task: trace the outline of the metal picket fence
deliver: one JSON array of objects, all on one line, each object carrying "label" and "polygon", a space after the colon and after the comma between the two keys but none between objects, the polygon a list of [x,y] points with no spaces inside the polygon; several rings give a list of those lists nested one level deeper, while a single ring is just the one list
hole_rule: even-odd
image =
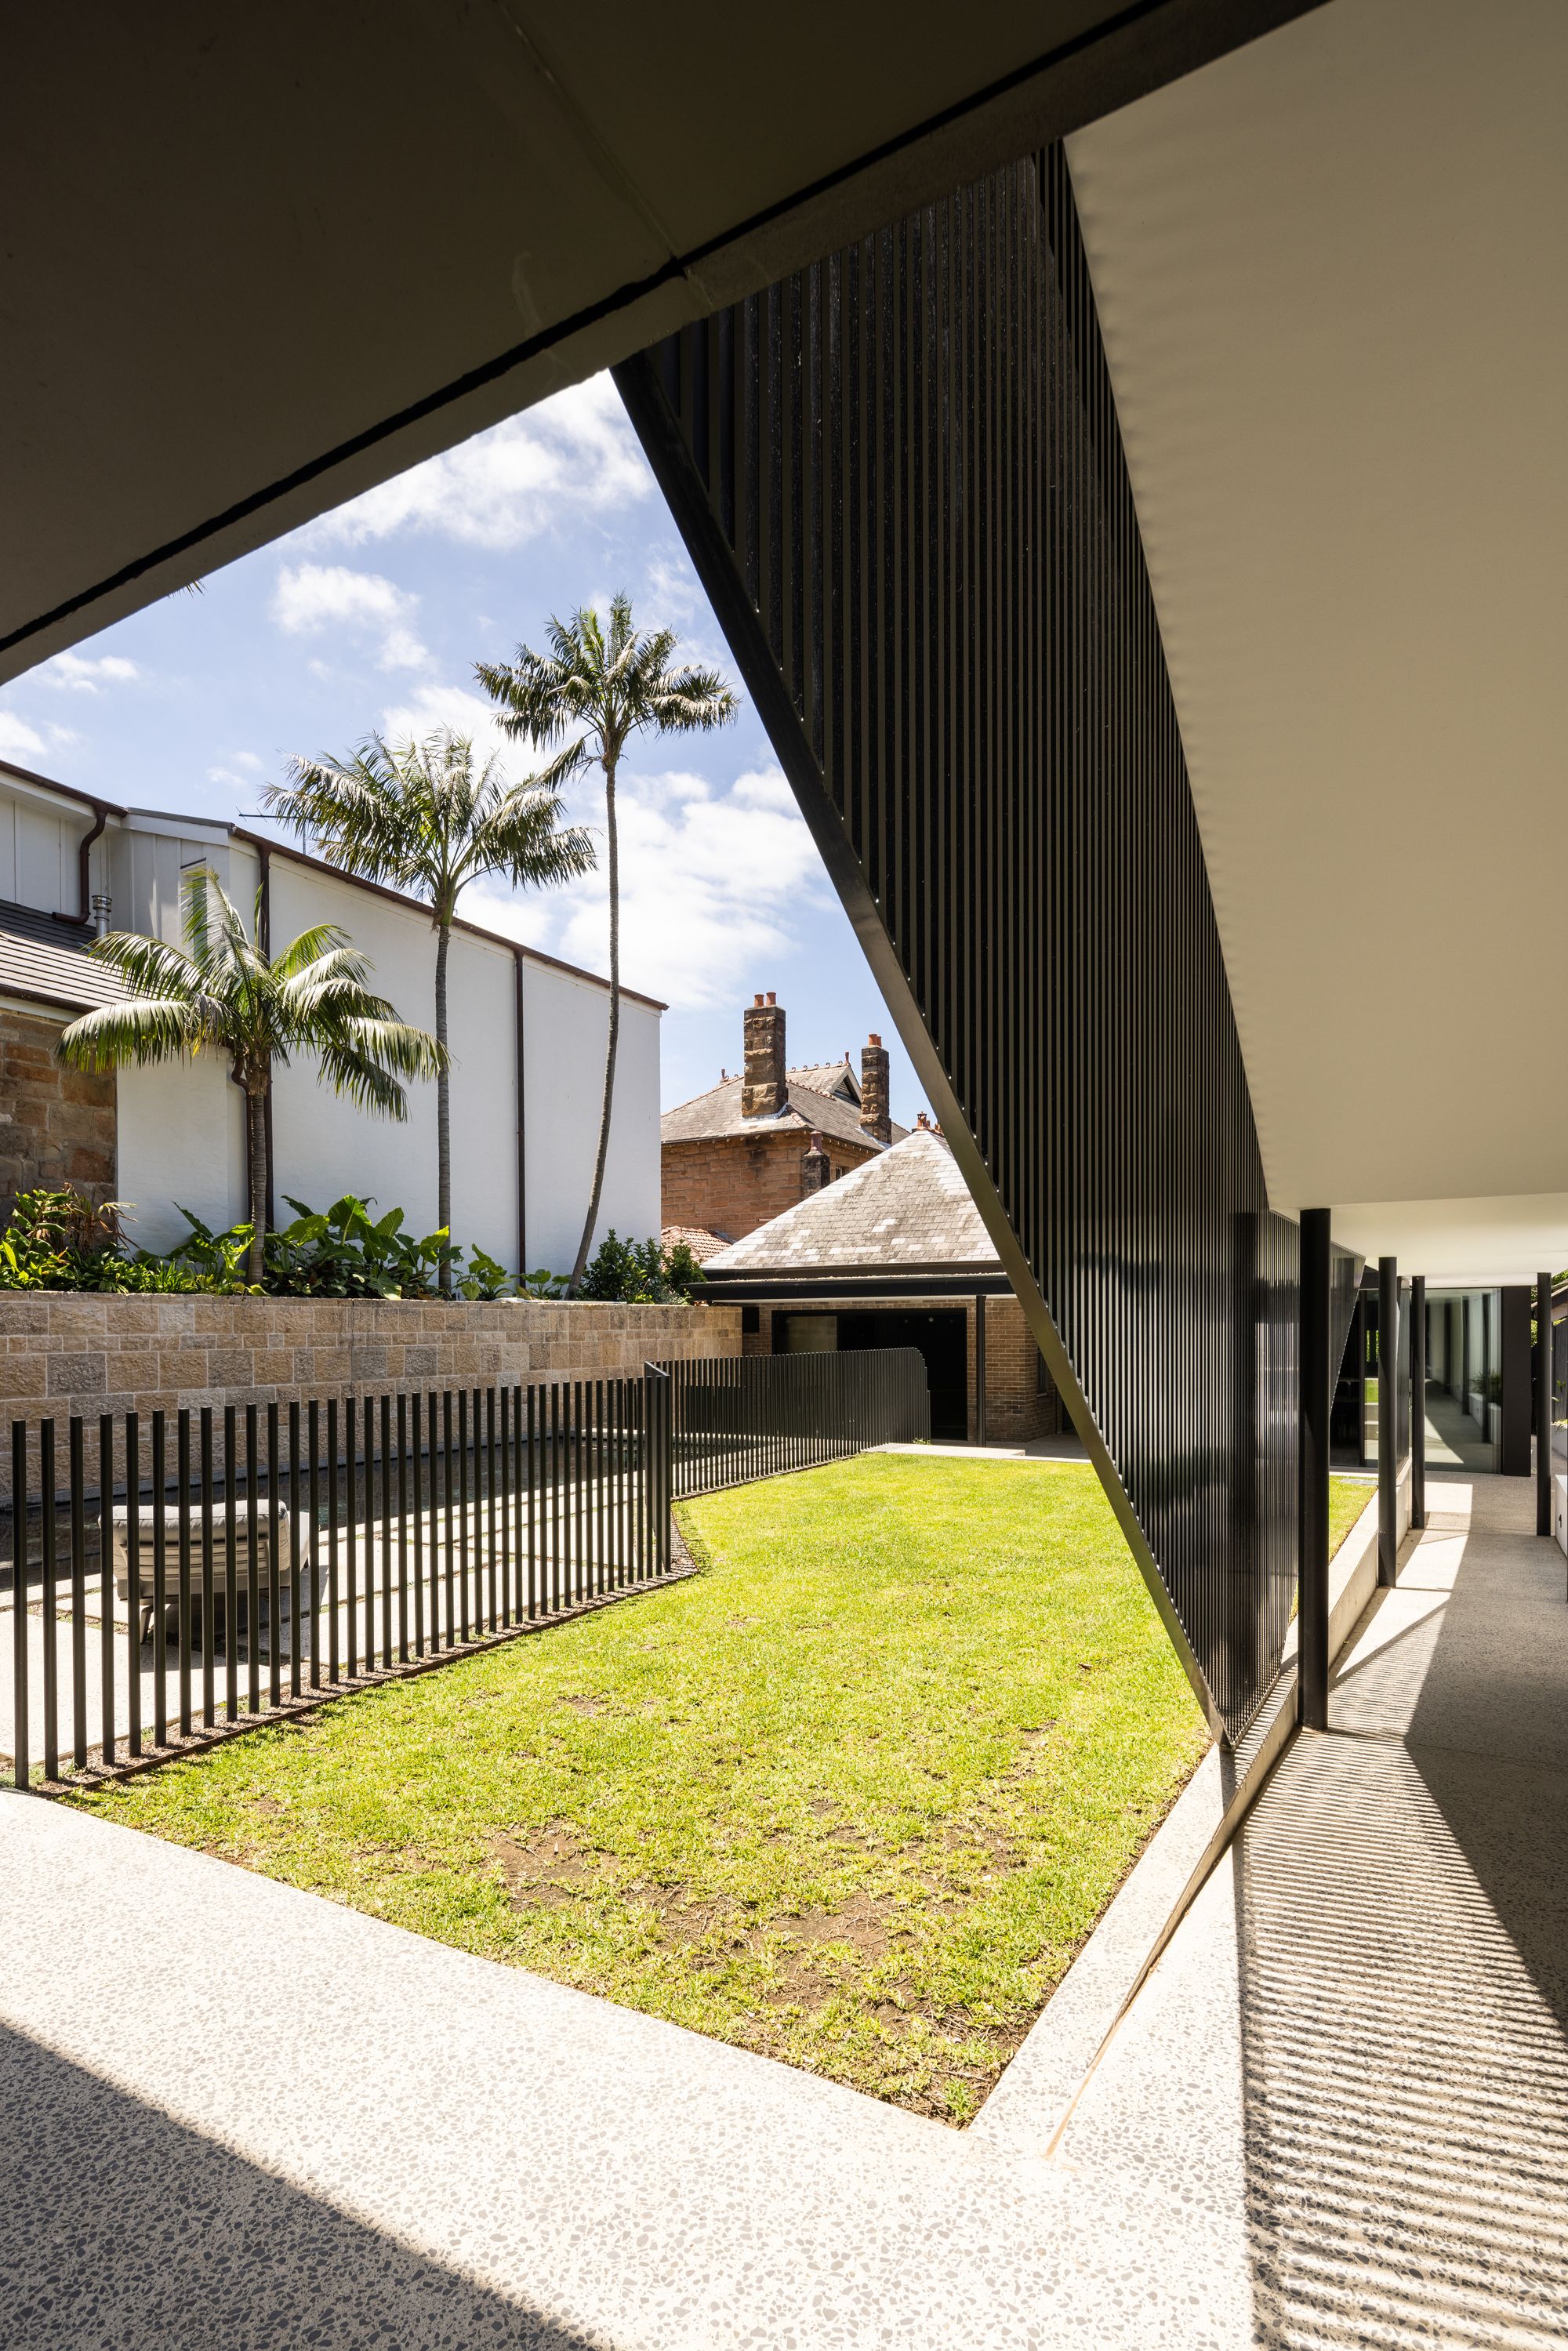
[{"label": "metal picket fence", "polygon": [[815,1358],[724,1359],[645,1367],[642,1375],[511,1386],[336,1397],[67,1422],[13,1421],[9,1541],[0,1524],[0,1610],[9,1607],[9,1675],[0,1648],[0,1750],[17,1786],[121,1771],[564,1618],[674,1573],[671,1506],[676,1498],[823,1461],[925,1428],[925,1366],[911,1350],[900,1366],[892,1353]]},{"label": "metal picket fence", "polygon": [[918,1350],[908,1348],[689,1360],[667,1364],[673,1426],[672,1472],[676,1499],[839,1459],[881,1443],[925,1440],[929,1435],[929,1392],[925,1361]]}]

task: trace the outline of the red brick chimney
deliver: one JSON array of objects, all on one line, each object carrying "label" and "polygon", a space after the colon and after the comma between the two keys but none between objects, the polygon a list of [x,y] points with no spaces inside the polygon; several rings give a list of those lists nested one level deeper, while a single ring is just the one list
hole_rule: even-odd
[{"label": "red brick chimney", "polygon": [[802,1196],[809,1196],[825,1188],[831,1179],[831,1164],[824,1148],[823,1138],[820,1132],[812,1132],[809,1149],[802,1158]]},{"label": "red brick chimney", "polygon": [[759,992],[743,1016],[744,1051],[741,1109],[743,1118],[779,1115],[786,1104],[785,1011],[777,1005],[774,992],[768,991],[765,997]]},{"label": "red brick chimney", "polygon": [[872,1032],[861,1058],[861,1104],[859,1123],[863,1132],[885,1145],[892,1141],[889,1102],[890,1086],[890,1057],[878,1034]]}]

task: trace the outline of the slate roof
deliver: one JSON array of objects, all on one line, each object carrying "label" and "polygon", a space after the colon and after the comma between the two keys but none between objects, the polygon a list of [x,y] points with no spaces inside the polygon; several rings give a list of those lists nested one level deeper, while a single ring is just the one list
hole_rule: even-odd
[{"label": "slate roof", "polygon": [[858,1106],[862,1099],[859,1081],[846,1054],[845,1060],[835,1063],[791,1068],[787,1072],[787,1081],[825,1093],[837,1093]]},{"label": "slate roof", "polygon": [[709,1259],[710,1271],[757,1273],[829,1270],[837,1266],[862,1268],[969,1267],[999,1270],[999,1261],[946,1143],[934,1131],[918,1129]]},{"label": "slate roof", "polygon": [[117,974],[92,962],[86,953],[94,934],[88,928],[55,919],[51,914],[11,902],[0,901],[0,992],[32,999],[75,1013],[124,999],[127,990]]},{"label": "slate roof", "polygon": [[[787,1071],[787,1105],[779,1113],[747,1118],[741,1115],[742,1081],[737,1075],[663,1114],[660,1137],[665,1144],[782,1131],[821,1131],[825,1137],[878,1146],[859,1123],[858,1099],[851,1101],[805,1081],[822,1073],[841,1080],[845,1073],[842,1063],[818,1070]],[[897,1142],[907,1131],[894,1123],[893,1137]]]}]

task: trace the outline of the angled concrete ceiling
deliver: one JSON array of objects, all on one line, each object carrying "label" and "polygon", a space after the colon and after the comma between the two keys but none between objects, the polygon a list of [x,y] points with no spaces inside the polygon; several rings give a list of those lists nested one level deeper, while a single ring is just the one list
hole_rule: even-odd
[{"label": "angled concrete ceiling", "polygon": [[960,18],[934,0],[799,0],[777,9],[682,0],[654,10],[614,0],[576,16],[524,0],[277,0],[217,9],[195,0],[130,8],[103,0],[9,9],[0,37],[0,152],[5,160],[5,225],[0,248],[0,679],[668,329],[1300,12],[1298,0],[995,0]]},{"label": "angled concrete ceiling", "polygon": [[1339,1238],[1438,1280],[1516,1279],[1568,1262],[1568,948],[1554,888],[1568,814],[1568,8],[1544,0],[1334,0],[1330,5],[1077,134],[1069,151],[1275,1207],[1333,1206]]}]

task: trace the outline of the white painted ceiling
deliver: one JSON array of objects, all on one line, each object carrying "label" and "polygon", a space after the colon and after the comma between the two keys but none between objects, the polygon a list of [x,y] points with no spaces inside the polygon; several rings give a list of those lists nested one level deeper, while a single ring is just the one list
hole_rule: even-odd
[{"label": "white painted ceiling", "polygon": [[1568,1264],[1568,925],[1559,888],[1568,811],[1568,5],[1549,0],[1334,0],[1329,5],[1075,135],[1068,148],[1200,821],[1273,1205],[1333,1207],[1336,1237],[1437,1280],[1511,1280]]}]

